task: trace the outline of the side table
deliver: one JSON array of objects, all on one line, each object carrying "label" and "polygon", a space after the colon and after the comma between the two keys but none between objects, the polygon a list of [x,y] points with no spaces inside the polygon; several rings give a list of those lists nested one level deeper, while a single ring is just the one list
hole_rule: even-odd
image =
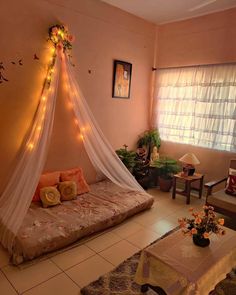
[{"label": "side table", "polygon": [[[199,200],[202,196],[203,184],[204,176],[203,174],[195,173],[194,175],[190,176],[185,176],[181,174],[183,173],[177,173],[179,174],[175,174],[173,178],[173,182],[172,199],[175,199],[177,193],[178,194],[186,196],[186,204],[190,204],[190,196],[191,190],[195,190],[199,192]],[[177,190],[176,186],[177,180],[183,181],[185,185],[185,189],[183,190]],[[191,184],[196,181],[199,181],[199,186],[197,187],[192,187]]]}]

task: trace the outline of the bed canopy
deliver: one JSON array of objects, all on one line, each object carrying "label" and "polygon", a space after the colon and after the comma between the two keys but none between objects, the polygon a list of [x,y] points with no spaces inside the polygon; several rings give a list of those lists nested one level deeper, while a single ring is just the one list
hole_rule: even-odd
[{"label": "bed canopy", "polygon": [[133,190],[144,191],[120,160],[107,140],[95,120],[77,83],[70,60],[68,56],[68,49],[71,49],[71,44],[73,37],[68,33],[68,29],[62,25],[55,25],[49,29],[49,38],[53,43],[53,51],[50,65],[48,67],[47,75],[44,83],[41,96],[31,125],[20,148],[15,169],[3,193],[0,198],[0,240],[2,244],[12,254],[13,242],[27,212],[29,208],[41,174],[43,170],[51,137],[54,118],[60,72],[62,72],[63,82],[67,93],[66,98],[73,109],[76,122],[80,131],[80,137],[83,142],[86,151],[92,163],[96,170],[101,172],[114,183],[122,187]]}]

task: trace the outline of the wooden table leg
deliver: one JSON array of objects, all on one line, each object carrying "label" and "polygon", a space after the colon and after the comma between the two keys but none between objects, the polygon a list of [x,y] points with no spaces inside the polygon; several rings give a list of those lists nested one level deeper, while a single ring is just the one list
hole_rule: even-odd
[{"label": "wooden table leg", "polygon": [[186,195],[187,201],[186,199],[186,204],[190,204],[190,200],[191,186],[191,181],[188,181],[187,179],[186,183],[187,187]]},{"label": "wooden table leg", "polygon": [[172,199],[175,199],[176,195],[176,177],[173,177],[173,184],[172,195]]},{"label": "wooden table leg", "polygon": [[199,189],[199,198],[200,200],[202,196],[203,186],[203,181],[204,177],[202,176],[200,180]]}]

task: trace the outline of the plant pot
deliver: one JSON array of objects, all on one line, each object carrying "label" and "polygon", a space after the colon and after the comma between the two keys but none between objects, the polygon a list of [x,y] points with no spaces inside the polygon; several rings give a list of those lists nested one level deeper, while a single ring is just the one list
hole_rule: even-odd
[{"label": "plant pot", "polygon": [[169,178],[165,178],[159,177],[159,182],[160,190],[165,192],[169,192],[172,186],[173,180],[172,182],[172,177],[171,179]]},{"label": "plant pot", "polygon": [[210,242],[210,239],[207,238],[207,239],[199,235],[195,234],[194,236],[193,234],[193,243],[198,246],[201,247],[205,247],[209,246]]}]

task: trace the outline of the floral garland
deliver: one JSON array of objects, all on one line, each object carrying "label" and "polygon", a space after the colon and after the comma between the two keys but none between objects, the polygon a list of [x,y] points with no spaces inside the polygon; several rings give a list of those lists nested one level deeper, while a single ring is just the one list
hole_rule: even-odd
[{"label": "floral garland", "polygon": [[68,57],[71,58],[71,55],[67,52],[72,49],[72,42],[74,41],[75,37],[69,33],[68,29],[65,25],[59,24],[58,24],[51,26],[48,31],[49,35],[49,36],[48,40],[52,42],[55,49],[53,52],[53,56],[52,57],[51,62],[48,67],[47,75],[44,84],[44,86],[50,87],[52,77],[52,73],[55,71],[53,69],[55,64],[57,53],[63,51],[61,52],[67,53]]},{"label": "floral garland", "polygon": [[66,26],[57,24],[52,26],[49,29],[49,40],[52,41],[52,42],[57,49],[62,50],[65,52],[72,49],[72,44],[75,38],[73,35],[69,34],[68,28]]}]

